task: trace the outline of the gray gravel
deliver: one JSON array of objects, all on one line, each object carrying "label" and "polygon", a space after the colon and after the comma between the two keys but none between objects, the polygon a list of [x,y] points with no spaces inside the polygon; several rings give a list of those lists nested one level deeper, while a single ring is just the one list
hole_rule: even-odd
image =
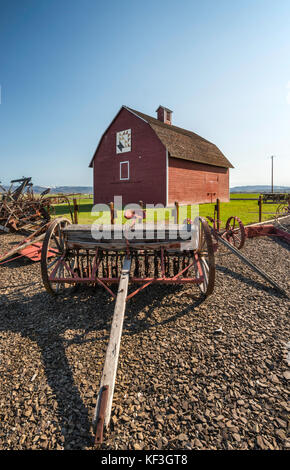
[{"label": "gray gravel", "polygon": [[[215,293],[205,302],[196,301],[189,295],[198,293],[197,287],[155,286],[147,289],[127,305],[112,413],[111,428],[105,439],[104,449],[287,449],[290,445],[287,435],[289,428],[289,390],[290,368],[289,301],[278,294],[265,282],[233,256],[221,250],[217,258],[217,275]],[[93,449],[91,424],[110,328],[114,303],[102,289],[83,288],[68,298],[51,298],[42,287],[39,264],[22,258],[0,267],[0,449]],[[243,251],[289,291],[289,247],[284,243],[266,237],[247,241]],[[0,253],[4,252],[18,240],[19,235],[2,235],[0,239]]]}]

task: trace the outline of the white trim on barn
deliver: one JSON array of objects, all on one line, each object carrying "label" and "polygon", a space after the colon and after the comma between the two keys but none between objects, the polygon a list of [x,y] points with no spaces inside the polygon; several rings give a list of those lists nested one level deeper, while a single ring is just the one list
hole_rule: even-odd
[{"label": "white trim on barn", "polygon": [[93,167],[93,162],[97,151],[104,136],[113,123],[115,121],[122,110],[123,109],[125,109],[132,114],[142,120],[148,124],[150,124],[146,120],[137,114],[132,111],[132,110],[128,108],[124,105],[122,105],[118,112],[105,131],[102,135],[98,143],[98,145],[96,149],[89,165],[89,167]]},{"label": "white trim on barn", "polygon": [[140,119],[147,123],[149,122],[147,121],[143,118],[137,114],[133,112],[130,108],[127,108],[127,107],[123,105],[122,107],[124,108],[129,112]]},{"label": "white trim on barn", "polygon": [[[129,180],[130,178],[130,172],[129,161],[122,161],[124,162],[120,162],[120,180]],[[122,178],[122,173],[121,166],[122,164],[126,164],[128,165],[127,168],[127,175],[129,175],[125,178]]]}]

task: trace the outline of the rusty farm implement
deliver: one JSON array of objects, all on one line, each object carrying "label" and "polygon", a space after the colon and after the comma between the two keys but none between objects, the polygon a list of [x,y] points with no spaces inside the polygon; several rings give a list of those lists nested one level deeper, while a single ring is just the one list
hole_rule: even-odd
[{"label": "rusty farm implement", "polygon": [[242,249],[245,243],[246,235],[245,228],[240,218],[233,216],[229,217],[225,225],[225,229],[221,229],[220,203],[218,198],[214,207],[214,217],[206,216],[211,225],[211,231],[214,238],[214,247],[217,251],[217,243],[220,237],[227,241],[228,243],[232,245],[238,250]]},{"label": "rusty farm implement", "polygon": [[[15,246],[6,253],[0,255],[0,263],[2,264],[13,257],[27,256],[34,261],[40,259],[41,241],[44,237],[47,228],[51,219],[50,212],[50,203],[49,199],[45,197],[50,190],[46,190],[38,196],[34,194],[30,177],[16,180],[12,180],[9,189],[1,187],[2,191],[0,195],[0,233],[19,233],[24,235],[24,239],[16,246]],[[14,188],[15,183],[19,184]]]},{"label": "rusty farm implement", "polygon": [[104,429],[109,426],[126,302],[145,289],[154,284],[169,284],[194,285],[199,287],[202,297],[206,297],[213,293],[215,280],[215,242],[221,243],[279,291],[285,293],[270,277],[256,266],[231,243],[232,238],[226,230],[221,233],[209,225],[206,219],[198,217],[192,222],[188,220],[185,224],[137,224],[133,212],[126,217],[132,219],[130,224],[121,225],[113,224],[92,226],[72,224],[66,218],[58,218],[51,222],[44,239],[41,256],[41,269],[44,286],[50,294],[68,294],[82,284],[102,287],[116,300],[110,335],[99,389],[93,423],[96,435],[95,440],[96,446],[102,443]]},{"label": "rusty farm implement", "polygon": [[[12,180],[9,190],[2,189],[3,191],[0,195],[0,230],[7,233],[11,232],[24,231],[31,232],[50,221],[50,203],[49,199],[45,197],[49,190],[44,191],[38,198],[34,193],[32,187],[31,178],[24,178],[17,180]],[[15,183],[20,183],[15,189],[13,187]]]},{"label": "rusty farm implement", "polygon": [[[20,257],[25,256],[34,261],[40,260],[40,254],[44,237],[51,220],[52,205],[64,203],[68,206],[72,221],[76,220],[70,204],[68,197],[64,195],[52,196],[48,195],[51,189],[47,189],[39,195],[34,194],[30,177],[16,180],[12,180],[8,190],[1,186],[2,192],[0,195],[0,233],[18,233],[24,235],[24,239],[17,245],[4,254],[0,255],[0,264],[12,260],[11,257]],[[18,184],[15,189],[14,184]]]}]

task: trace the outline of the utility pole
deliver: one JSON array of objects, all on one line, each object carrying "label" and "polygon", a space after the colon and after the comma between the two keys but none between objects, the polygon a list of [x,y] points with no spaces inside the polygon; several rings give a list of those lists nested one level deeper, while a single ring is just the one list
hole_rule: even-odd
[{"label": "utility pole", "polygon": [[274,192],[273,179],[273,161],[274,157],[272,154],[271,159],[271,189],[272,187],[271,191],[272,193]]}]

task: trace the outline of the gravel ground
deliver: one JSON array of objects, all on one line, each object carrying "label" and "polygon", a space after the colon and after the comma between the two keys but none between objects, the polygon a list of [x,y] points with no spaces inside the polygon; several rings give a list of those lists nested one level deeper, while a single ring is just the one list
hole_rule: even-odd
[{"label": "gravel ground", "polygon": [[[290,444],[286,434],[289,427],[289,403],[288,398],[290,373],[289,350],[289,301],[278,294],[263,280],[232,255],[221,250],[216,258],[217,272],[215,293],[203,303],[189,296],[198,293],[197,287],[154,286],[144,291],[127,305],[113,405],[110,432],[106,434],[103,449],[288,449]],[[103,290],[83,287],[69,298],[51,298],[43,288],[40,273],[40,264],[21,259],[0,267],[0,449],[93,449],[91,424],[110,328],[114,303]],[[289,245],[266,237],[247,241],[244,252],[289,291]],[[19,236],[1,234],[0,238],[1,252],[5,251],[19,240]]]}]

